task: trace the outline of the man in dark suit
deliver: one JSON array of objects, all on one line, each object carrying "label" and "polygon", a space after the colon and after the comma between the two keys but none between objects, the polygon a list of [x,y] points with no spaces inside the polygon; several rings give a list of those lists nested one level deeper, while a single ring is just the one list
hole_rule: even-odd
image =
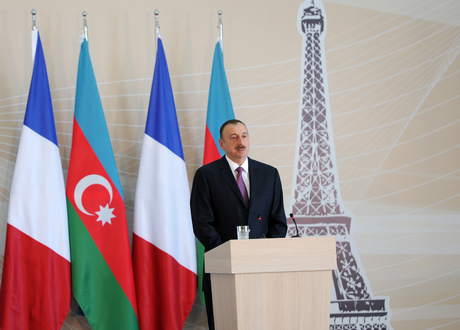
[{"label": "man in dark suit", "polygon": [[[271,166],[251,159],[247,157],[250,147],[248,130],[243,122],[233,119],[224,123],[220,129],[220,148],[225,151],[225,156],[198,169],[194,178],[191,195],[191,210],[194,232],[199,241],[203,244],[206,252],[231,239],[237,239],[236,227],[242,225],[248,225],[250,230],[250,238],[276,238],[285,237],[287,228],[283,200],[282,186],[277,169]],[[209,274],[204,274],[203,283],[209,328],[214,329],[210,278]]]}]

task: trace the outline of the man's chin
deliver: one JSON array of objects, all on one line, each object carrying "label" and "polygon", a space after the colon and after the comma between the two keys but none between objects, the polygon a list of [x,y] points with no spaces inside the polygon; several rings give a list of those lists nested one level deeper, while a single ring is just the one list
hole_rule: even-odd
[{"label": "man's chin", "polygon": [[237,158],[243,159],[247,157],[247,153],[243,152],[238,152],[236,153],[236,157],[239,157]]}]

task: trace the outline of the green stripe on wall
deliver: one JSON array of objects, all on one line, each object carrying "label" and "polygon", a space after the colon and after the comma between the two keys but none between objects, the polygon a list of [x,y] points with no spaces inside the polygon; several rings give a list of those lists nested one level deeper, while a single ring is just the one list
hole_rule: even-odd
[{"label": "green stripe on wall", "polygon": [[95,330],[133,330],[139,328],[137,316],[131,304],[100,252],[91,236],[70,202],[67,200],[69,222],[71,257],[72,283],[73,293],[91,326]]}]

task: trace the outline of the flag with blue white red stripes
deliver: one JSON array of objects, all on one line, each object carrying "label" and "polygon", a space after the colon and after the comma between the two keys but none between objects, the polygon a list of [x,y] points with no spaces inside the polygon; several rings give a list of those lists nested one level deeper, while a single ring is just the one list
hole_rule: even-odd
[{"label": "flag with blue white red stripes", "polygon": [[140,163],[135,200],[133,238],[133,259],[141,330],[162,329],[181,330],[195,300],[197,284],[195,238],[193,232],[189,202],[189,186],[172,88],[161,36],[158,34],[158,47]]},{"label": "flag with blue white red stripes", "polygon": [[69,311],[71,296],[70,261],[68,228],[64,181],[59,151],[49,84],[44,54],[38,29],[31,33],[36,42],[33,72],[11,189],[9,205],[7,231],[0,300],[0,328],[5,330],[22,329],[60,329]]}]

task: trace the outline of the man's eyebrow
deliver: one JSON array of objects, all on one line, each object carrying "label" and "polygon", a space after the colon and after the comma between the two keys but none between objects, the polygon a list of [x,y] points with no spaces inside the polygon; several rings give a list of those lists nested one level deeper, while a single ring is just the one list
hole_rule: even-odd
[{"label": "man's eyebrow", "polygon": [[[230,136],[235,136],[239,134],[237,133],[233,133],[228,136],[232,137]],[[242,132],[241,135],[249,135],[248,132]]]}]

